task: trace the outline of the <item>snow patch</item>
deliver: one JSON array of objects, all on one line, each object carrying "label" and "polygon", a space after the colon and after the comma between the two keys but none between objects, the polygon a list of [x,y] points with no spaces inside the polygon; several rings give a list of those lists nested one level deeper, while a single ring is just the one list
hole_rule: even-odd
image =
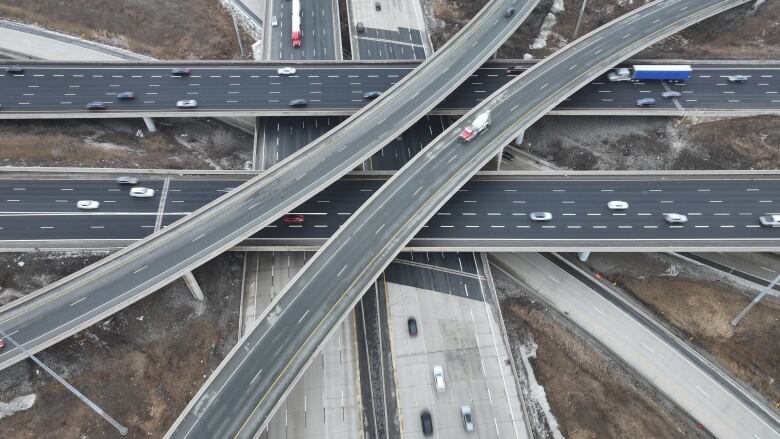
[{"label": "snow patch", "polygon": [[564,12],[564,0],[554,0],[553,4],[551,8],[551,12],[555,14],[560,14],[558,13]]},{"label": "snow patch", "polygon": [[546,398],[546,393],[543,386],[538,383],[533,372],[530,360],[536,358],[537,344],[532,342],[530,345],[523,345],[519,346],[519,352],[525,369],[528,375],[528,387],[531,395],[542,411],[547,421],[548,426],[551,431],[552,435],[555,439],[565,439],[560,432],[557,420],[552,413],[549,403]]},{"label": "snow patch", "polygon": [[547,46],[547,42],[548,38],[552,32],[552,27],[557,23],[557,19],[554,13],[551,12],[547,14],[541,27],[539,35],[535,38],[530,47],[530,49],[541,49]]},{"label": "snow patch", "polygon": [[29,394],[16,397],[8,403],[0,402],[0,419],[5,417],[10,416],[18,412],[30,409],[33,406],[36,399],[36,394]]}]

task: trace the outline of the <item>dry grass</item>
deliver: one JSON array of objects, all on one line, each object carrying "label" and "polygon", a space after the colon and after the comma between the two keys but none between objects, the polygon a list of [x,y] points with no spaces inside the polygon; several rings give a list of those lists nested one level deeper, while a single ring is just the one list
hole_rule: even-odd
[{"label": "dry grass", "polygon": [[753,387],[771,401],[780,402],[780,345],[777,341],[780,334],[780,304],[769,297],[753,309],[735,329],[729,322],[750,302],[750,298],[729,287],[700,279],[683,272],[674,277],[664,275],[669,266],[664,262],[644,254],[593,254],[588,263],[594,271],[600,271],[611,281],[643,303],[684,338],[713,356],[736,376]]},{"label": "dry grass", "polygon": [[501,273],[493,271],[499,296],[511,296],[500,301],[511,345],[537,343],[536,360],[531,364],[537,379],[544,388],[547,399],[564,437],[577,439],[614,438],[664,438],[707,437],[705,433],[696,429],[694,423],[677,408],[658,396],[650,386],[627,369],[555,316],[540,302],[510,291],[518,287]]},{"label": "dry grass", "polygon": [[767,1],[753,13],[752,8],[754,1],[720,14],[699,23],[651,47],[639,54],[638,58],[728,59],[780,59],[780,1]]},{"label": "dry grass", "polygon": [[[222,6],[218,0],[52,0],[0,0],[0,16],[14,19],[124,48],[163,59],[236,59],[240,57],[239,49],[231,16]],[[247,50],[253,41],[248,35],[243,34],[242,39]]]},{"label": "dry grass", "polygon": [[[212,169],[218,166],[224,169],[242,169],[244,163],[251,155],[252,137],[244,133],[236,133],[216,122],[179,120],[158,122],[159,132],[149,134],[141,120],[94,120],[75,123],[65,121],[0,121],[0,166],[55,166],[184,169]],[[182,134],[187,134],[188,144],[183,144]]]}]

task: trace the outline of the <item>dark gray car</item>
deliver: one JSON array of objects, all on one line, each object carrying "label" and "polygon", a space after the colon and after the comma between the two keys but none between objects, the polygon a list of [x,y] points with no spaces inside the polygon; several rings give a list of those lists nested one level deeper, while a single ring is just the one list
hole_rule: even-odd
[{"label": "dark gray car", "polygon": [[290,101],[289,102],[289,106],[292,107],[303,107],[307,106],[308,102],[306,99],[294,99]]}]

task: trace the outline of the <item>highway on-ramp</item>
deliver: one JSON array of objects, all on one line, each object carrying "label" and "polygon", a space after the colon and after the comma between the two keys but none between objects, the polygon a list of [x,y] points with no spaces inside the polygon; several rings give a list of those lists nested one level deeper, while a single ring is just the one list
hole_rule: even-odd
[{"label": "highway on-ramp", "polygon": [[168,433],[168,437],[250,437],[260,429],[326,337],[359,299],[362,293],[439,208],[510,139],[579,87],[596,77],[619,60],[672,33],[712,15],[745,2],[741,0],[661,0],[651,3],[587,35],[556,53],[486,100],[465,119],[469,120],[487,108],[494,113],[494,126],[467,145],[457,143],[457,126],[443,133],[373,195],[309,262],[271,306],[269,312],[231,352],[191,402]]}]

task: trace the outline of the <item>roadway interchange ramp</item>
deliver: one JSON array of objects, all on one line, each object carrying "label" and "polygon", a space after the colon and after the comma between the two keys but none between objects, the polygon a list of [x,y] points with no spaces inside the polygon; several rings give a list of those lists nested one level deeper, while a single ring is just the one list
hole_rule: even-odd
[{"label": "roadway interchange ramp", "polygon": [[[579,87],[630,54],[682,28],[745,1],[694,0],[690,1],[669,0],[653,2],[585,36],[553,55],[495,94],[467,116],[467,121],[489,108],[495,116],[493,127],[467,145],[457,144],[457,127],[447,130],[373,195],[310,261],[273,305],[271,310],[231,353],[193,400],[169,433],[169,437],[186,437],[193,431],[208,436],[252,437],[260,429],[328,334],[359,299],[366,288],[438,209],[510,139]],[[759,437],[777,437],[777,432],[772,427],[758,423],[754,413],[745,407],[744,416],[727,423],[710,426],[715,434],[724,437],[738,437],[752,431]],[[235,416],[238,420],[224,421],[225,416]]]}]

